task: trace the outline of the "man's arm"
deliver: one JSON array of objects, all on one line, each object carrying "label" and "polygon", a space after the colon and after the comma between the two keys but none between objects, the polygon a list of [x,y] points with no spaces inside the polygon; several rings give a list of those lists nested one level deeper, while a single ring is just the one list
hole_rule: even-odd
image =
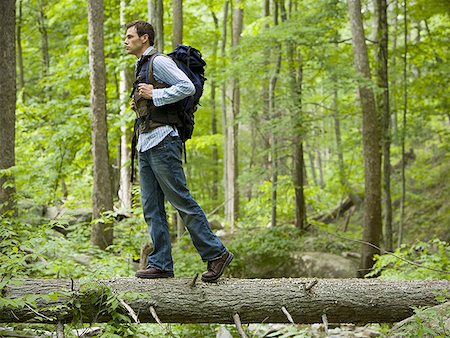
[{"label": "man's arm", "polygon": [[195,93],[195,87],[185,73],[178,68],[176,64],[171,58],[163,56],[156,56],[153,61],[153,73],[155,80],[171,85],[167,88],[157,89],[153,89],[152,94],[153,102],[156,106],[160,106],[176,102]]}]

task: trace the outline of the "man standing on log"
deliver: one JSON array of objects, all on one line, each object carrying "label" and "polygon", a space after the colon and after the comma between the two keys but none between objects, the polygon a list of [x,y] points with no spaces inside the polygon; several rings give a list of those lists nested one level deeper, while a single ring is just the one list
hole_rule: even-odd
[{"label": "man standing on log", "polygon": [[207,271],[201,275],[204,282],[216,281],[233,259],[233,254],[228,251],[219,239],[212,231],[204,213],[187,188],[181,159],[182,143],[174,123],[177,118],[177,102],[195,93],[195,87],[186,75],[177,66],[171,58],[158,54],[154,47],[154,30],[151,24],[139,20],[126,24],[125,47],[128,53],[134,55],[138,58],[135,72],[136,80],[133,91],[131,107],[137,115],[135,130],[139,133],[137,142],[138,162],[140,177],[141,197],[144,216],[148,226],[154,249],[149,255],[146,269],[137,271],[136,278],[169,278],[174,276],[171,249],[171,241],[164,204],[165,197],[174,206],[181,216],[195,246],[203,261],[207,262]]}]

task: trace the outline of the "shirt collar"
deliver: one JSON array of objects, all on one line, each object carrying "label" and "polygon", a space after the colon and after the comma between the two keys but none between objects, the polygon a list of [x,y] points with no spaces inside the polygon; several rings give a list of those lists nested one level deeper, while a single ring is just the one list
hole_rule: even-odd
[{"label": "shirt collar", "polygon": [[149,55],[154,48],[154,46],[151,46],[149,47],[145,50],[143,54],[137,61],[138,63],[142,57],[142,56],[147,55]]}]

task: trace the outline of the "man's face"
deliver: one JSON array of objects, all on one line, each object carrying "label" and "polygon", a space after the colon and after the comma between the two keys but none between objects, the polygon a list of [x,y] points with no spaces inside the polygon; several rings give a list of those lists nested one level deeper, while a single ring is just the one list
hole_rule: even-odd
[{"label": "man's face", "polygon": [[126,34],[124,42],[126,50],[127,50],[128,54],[137,55],[135,56],[140,57],[148,47],[146,43],[148,41],[148,37],[145,33],[143,36],[139,37],[136,31],[136,26],[131,26],[133,27],[128,28]]}]

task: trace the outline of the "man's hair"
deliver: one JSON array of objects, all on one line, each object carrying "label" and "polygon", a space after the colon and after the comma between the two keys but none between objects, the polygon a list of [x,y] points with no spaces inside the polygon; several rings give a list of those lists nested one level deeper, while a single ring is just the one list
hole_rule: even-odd
[{"label": "man's hair", "polygon": [[155,34],[153,26],[149,23],[145,21],[141,20],[136,20],[126,24],[126,29],[128,29],[133,26],[136,27],[136,31],[139,37],[140,37],[146,34],[148,35],[150,46],[154,46],[154,40]]}]

